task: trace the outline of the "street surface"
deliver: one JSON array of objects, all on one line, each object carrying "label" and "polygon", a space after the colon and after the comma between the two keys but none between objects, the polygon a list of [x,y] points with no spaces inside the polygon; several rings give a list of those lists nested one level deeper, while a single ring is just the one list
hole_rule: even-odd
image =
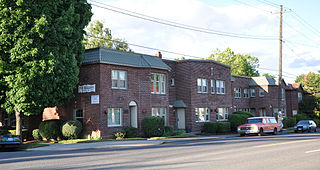
[{"label": "street surface", "polygon": [[306,169],[320,169],[320,133],[300,133],[293,134],[257,136],[235,137],[229,138],[167,143],[161,145],[151,146],[142,146],[126,148],[115,148],[75,150],[57,151],[26,151],[4,152],[0,153],[0,169],[266,169],[270,170],[277,169],[288,169],[292,170],[297,169],[301,170]]}]

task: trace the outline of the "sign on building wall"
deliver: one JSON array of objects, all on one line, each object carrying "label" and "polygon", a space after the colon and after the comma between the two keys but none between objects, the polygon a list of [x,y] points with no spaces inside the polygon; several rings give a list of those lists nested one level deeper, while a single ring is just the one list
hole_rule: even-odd
[{"label": "sign on building wall", "polygon": [[91,85],[83,85],[78,87],[78,93],[84,93],[95,92],[95,84]]},{"label": "sign on building wall", "polygon": [[91,104],[99,104],[99,95],[92,95],[91,98]]}]

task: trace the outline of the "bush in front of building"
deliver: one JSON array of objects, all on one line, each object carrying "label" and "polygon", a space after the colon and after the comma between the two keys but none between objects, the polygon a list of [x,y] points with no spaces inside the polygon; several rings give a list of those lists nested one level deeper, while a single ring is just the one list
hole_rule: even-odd
[{"label": "bush in front of building", "polygon": [[41,140],[41,136],[39,132],[39,129],[35,129],[32,131],[32,135],[35,140]]},{"label": "bush in front of building", "polygon": [[62,136],[61,127],[63,123],[63,121],[58,119],[53,119],[49,120],[46,120],[41,122],[39,126],[39,132],[42,138],[44,138],[46,140],[50,139],[54,139],[61,138]]},{"label": "bush in front of building", "polygon": [[231,131],[237,132],[235,131],[237,131],[237,127],[240,125],[247,123],[247,118],[251,117],[255,117],[254,116],[252,113],[243,111],[239,111],[237,112],[232,113],[234,114],[229,115],[228,120],[230,123]]},{"label": "bush in front of building", "polygon": [[217,133],[227,133],[231,132],[230,122],[217,122]]},{"label": "bush in front of building", "polygon": [[70,139],[77,139],[79,136],[81,132],[83,127],[82,126],[81,122],[77,120],[73,120],[71,121],[65,122],[62,126],[62,134],[65,138]]},{"label": "bush in front of building", "polygon": [[145,117],[143,121],[143,128],[144,136],[147,137],[161,137],[163,135],[164,131],[164,119],[160,117]]},{"label": "bush in front of building", "polygon": [[294,117],[296,118],[296,122],[299,122],[301,120],[309,120],[310,119],[308,115],[303,113],[301,114],[296,114]]},{"label": "bush in front of building", "polygon": [[285,117],[282,121],[283,125],[283,129],[284,128],[294,127],[295,126],[297,122],[296,123],[296,118],[294,117]]},{"label": "bush in front of building", "polygon": [[116,131],[114,135],[115,135],[116,139],[116,140],[120,140],[125,138],[126,134],[127,133],[123,130],[118,130],[120,131]]},{"label": "bush in front of building", "polygon": [[205,122],[203,128],[203,132],[208,133],[217,133],[218,124],[215,122]]},{"label": "bush in front of building", "polygon": [[127,138],[133,138],[137,137],[139,133],[138,128],[132,127],[125,127],[124,132],[125,130],[126,135],[124,136]]},{"label": "bush in front of building", "polygon": [[320,119],[317,117],[312,119],[314,120],[313,121],[316,123],[318,129],[319,127],[320,129]]}]

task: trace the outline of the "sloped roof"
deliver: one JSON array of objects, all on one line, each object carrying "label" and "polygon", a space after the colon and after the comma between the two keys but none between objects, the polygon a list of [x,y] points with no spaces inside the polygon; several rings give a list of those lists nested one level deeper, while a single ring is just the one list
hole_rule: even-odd
[{"label": "sloped roof", "polygon": [[129,52],[127,52],[115,50],[104,48],[96,48],[87,50],[86,51],[83,55],[85,58],[82,64],[99,63],[110,64],[115,65],[126,66],[130,67],[147,68],[151,68],[167,70],[171,70],[171,68],[163,62],[161,58],[154,56]]},{"label": "sloped roof", "polygon": [[182,101],[184,100],[176,100],[174,103],[173,107],[176,108],[185,108],[188,106]]},{"label": "sloped roof", "polygon": [[292,83],[292,87],[297,89],[300,88],[301,84],[302,83]]},{"label": "sloped roof", "polygon": [[252,77],[252,78],[249,83],[249,86],[267,85],[278,85],[278,81],[276,79],[268,77],[262,76],[264,77]]}]

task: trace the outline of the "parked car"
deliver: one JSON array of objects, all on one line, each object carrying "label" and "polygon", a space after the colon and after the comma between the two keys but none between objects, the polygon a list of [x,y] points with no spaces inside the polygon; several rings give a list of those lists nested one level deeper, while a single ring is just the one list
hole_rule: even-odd
[{"label": "parked car", "polygon": [[294,127],[294,132],[298,133],[296,132],[300,131],[302,132],[306,131],[311,132],[313,131],[316,132],[317,125],[316,124],[313,120],[302,120],[298,122]]},{"label": "parked car", "polygon": [[20,147],[22,143],[20,137],[21,136],[15,135],[13,135],[8,132],[8,130],[0,130],[0,149],[7,148],[18,148]]},{"label": "parked car", "polygon": [[274,117],[250,117],[252,118],[248,118],[248,120],[247,124],[239,125],[237,129],[237,130],[241,137],[242,136],[250,134],[255,134],[262,135],[265,133],[269,133],[278,134],[276,133],[280,132],[281,128],[280,124],[278,124],[278,123]]}]

